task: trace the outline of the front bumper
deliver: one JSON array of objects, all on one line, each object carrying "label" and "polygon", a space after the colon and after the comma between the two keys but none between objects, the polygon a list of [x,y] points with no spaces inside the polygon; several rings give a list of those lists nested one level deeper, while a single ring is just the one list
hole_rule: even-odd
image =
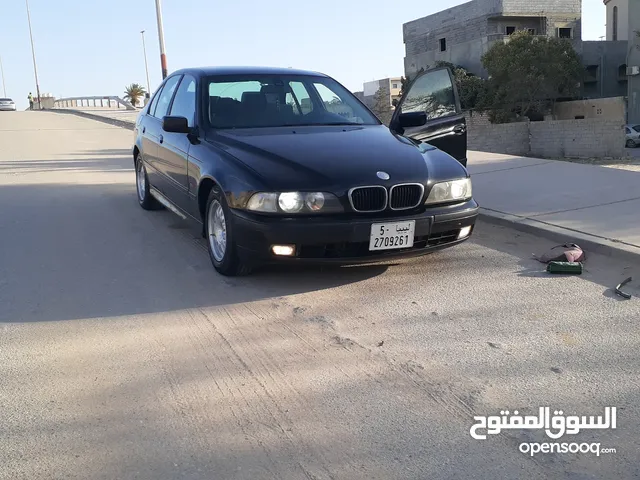
[{"label": "front bumper", "polygon": [[[458,238],[459,231],[465,227],[471,227],[472,234],[479,208],[474,199],[460,205],[428,208],[420,212],[397,214],[383,214],[364,216],[285,218],[263,216],[237,210],[232,211],[233,230],[239,256],[250,263],[314,263],[357,264],[382,261],[390,259],[419,256],[462,243],[470,237]],[[369,251],[369,243],[372,223],[396,222],[406,220],[416,220],[414,247],[396,250]],[[295,245],[296,254],[290,257],[274,255],[271,251],[272,245]]]}]

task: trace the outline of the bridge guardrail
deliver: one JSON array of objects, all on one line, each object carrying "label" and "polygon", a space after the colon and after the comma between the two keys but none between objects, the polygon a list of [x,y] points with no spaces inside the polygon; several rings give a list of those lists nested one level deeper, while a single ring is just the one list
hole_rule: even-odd
[{"label": "bridge guardrail", "polygon": [[134,111],[139,110],[130,103],[116,96],[83,96],[79,97],[72,97],[55,99],[53,109],[75,109],[88,107],[89,108],[100,108],[117,110],[118,109],[122,109]]}]

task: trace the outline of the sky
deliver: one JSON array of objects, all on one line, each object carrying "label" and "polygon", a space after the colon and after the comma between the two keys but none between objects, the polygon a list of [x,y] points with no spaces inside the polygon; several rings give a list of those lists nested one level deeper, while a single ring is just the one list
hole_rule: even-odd
[{"label": "sky", "polygon": [[[214,0],[161,0],[169,72],[185,67],[227,65],[250,65],[291,67],[320,71],[333,77],[353,91],[362,89],[363,82],[403,74],[404,46],[402,36],[402,24],[465,2],[462,0],[406,0],[398,3],[380,0],[324,0],[320,2],[281,0],[274,2],[259,0],[239,0],[219,2]],[[133,82],[146,85],[144,58],[140,31],[144,29],[151,87],[153,92],[161,81],[160,56],[154,0],[29,0],[38,73],[41,93],[50,93],[58,98],[87,95],[124,95],[124,87]],[[26,107],[28,92],[36,92],[25,0],[3,0],[0,9],[0,51],[6,83],[6,94],[17,102],[20,109]],[[583,40],[596,40],[605,34],[605,9],[602,0],[583,0]]]}]

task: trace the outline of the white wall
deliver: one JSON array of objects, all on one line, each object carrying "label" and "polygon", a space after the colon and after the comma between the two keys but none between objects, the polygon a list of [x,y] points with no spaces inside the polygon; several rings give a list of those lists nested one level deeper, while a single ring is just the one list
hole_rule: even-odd
[{"label": "white wall", "polygon": [[377,92],[380,87],[379,79],[375,81],[367,82],[366,81],[363,85],[364,96],[373,96]]},{"label": "white wall", "polygon": [[618,35],[617,40],[622,41],[629,41],[629,0],[610,0],[606,6],[606,41],[613,41],[613,15],[614,7],[618,7]]}]

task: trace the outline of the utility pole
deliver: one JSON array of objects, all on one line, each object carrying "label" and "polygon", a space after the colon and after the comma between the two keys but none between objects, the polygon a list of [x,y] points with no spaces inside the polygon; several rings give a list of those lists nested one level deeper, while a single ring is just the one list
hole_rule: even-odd
[{"label": "utility pole", "polygon": [[156,0],[157,27],[158,27],[159,42],[161,58],[162,75],[163,81],[167,76],[167,66],[165,50],[163,24],[162,17],[161,4],[161,0]]},{"label": "utility pole", "polygon": [[147,84],[147,94],[149,97],[151,92],[150,88],[149,73],[148,67],[146,50],[144,32],[145,34],[145,30],[142,30],[141,33],[142,37],[143,51],[144,55],[145,65]]},{"label": "utility pole", "polygon": [[27,12],[29,29],[33,61],[37,95],[38,103],[38,109],[42,109],[40,93],[38,77],[37,70],[35,52],[32,31],[30,15],[28,0],[25,0]]},{"label": "utility pole", "polygon": [[5,79],[1,56],[0,59],[0,75],[1,73],[3,87],[4,97],[7,97]]}]

